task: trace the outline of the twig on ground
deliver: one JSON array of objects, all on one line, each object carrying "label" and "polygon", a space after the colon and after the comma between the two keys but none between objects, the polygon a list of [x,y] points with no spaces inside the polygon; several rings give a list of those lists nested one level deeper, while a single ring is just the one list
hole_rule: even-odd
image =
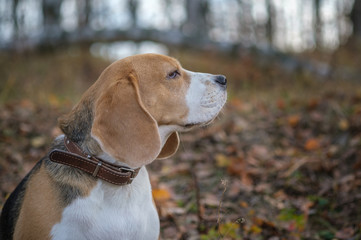
[{"label": "twig on ground", "polygon": [[196,200],[197,212],[197,217],[198,221],[197,228],[200,233],[203,233],[205,230],[203,223],[204,218],[203,215],[201,203],[200,196],[200,190],[198,178],[195,171],[196,167],[196,163],[194,163],[191,169],[192,176],[195,189]]},{"label": "twig on ground", "polygon": [[221,185],[223,186],[223,190],[219,204],[218,209],[217,218],[218,232],[219,236],[223,236],[222,235],[220,231],[220,227],[219,226],[222,220],[221,214],[222,204],[225,193],[227,189],[228,183],[228,181],[224,179],[221,179]]}]

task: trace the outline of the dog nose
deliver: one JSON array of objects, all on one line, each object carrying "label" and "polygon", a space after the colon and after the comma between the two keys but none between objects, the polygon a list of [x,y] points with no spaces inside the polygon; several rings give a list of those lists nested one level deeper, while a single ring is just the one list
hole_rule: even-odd
[{"label": "dog nose", "polygon": [[228,85],[227,84],[227,80],[225,76],[223,75],[217,75],[215,78],[215,82],[216,82],[221,85],[224,86]]}]

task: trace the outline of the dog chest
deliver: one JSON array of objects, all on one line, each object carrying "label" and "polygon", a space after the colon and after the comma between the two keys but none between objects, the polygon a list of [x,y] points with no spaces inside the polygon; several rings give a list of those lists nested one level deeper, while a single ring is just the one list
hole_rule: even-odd
[{"label": "dog chest", "polygon": [[151,190],[148,175],[144,167],[131,185],[127,186],[118,187],[99,181],[88,197],[76,199],[68,206],[63,211],[61,221],[54,226],[51,231],[52,239],[56,240],[71,239],[157,239],[159,234],[159,220],[157,212],[152,202]]}]

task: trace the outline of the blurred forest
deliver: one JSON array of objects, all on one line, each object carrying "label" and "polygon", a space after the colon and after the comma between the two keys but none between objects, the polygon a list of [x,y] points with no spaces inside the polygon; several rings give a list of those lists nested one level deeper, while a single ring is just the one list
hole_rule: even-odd
[{"label": "blurred forest", "polygon": [[114,60],[138,53],[154,52],[169,55],[178,59],[185,69],[227,75],[229,99],[222,113],[211,126],[181,135],[181,146],[177,154],[169,160],[156,161],[148,166],[155,198],[161,221],[161,239],[268,239],[272,240],[291,239],[338,239],[352,240],[361,239],[361,0],[93,0],[0,0],[0,206],[35,163],[47,153],[52,139],[61,133],[57,126],[57,118],[68,111],[80,99],[81,95],[98,77],[104,68]]}]

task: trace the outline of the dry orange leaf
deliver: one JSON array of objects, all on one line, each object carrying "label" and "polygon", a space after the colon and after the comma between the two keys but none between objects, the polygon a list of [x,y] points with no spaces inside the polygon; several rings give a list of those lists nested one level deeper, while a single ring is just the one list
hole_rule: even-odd
[{"label": "dry orange leaf", "polygon": [[278,99],[277,101],[277,105],[278,109],[283,110],[285,109],[285,103],[282,99]]},{"label": "dry orange leaf", "polygon": [[170,192],[166,189],[153,189],[152,191],[153,197],[156,202],[163,202],[168,200],[172,197],[171,196]]},{"label": "dry orange leaf", "polygon": [[232,175],[242,175],[243,171],[245,171],[245,164],[243,158],[240,158],[232,157],[230,163],[227,168],[228,173]]},{"label": "dry orange leaf", "polygon": [[308,108],[311,110],[315,109],[319,104],[319,100],[314,98],[314,99],[309,100],[308,104]]},{"label": "dry orange leaf", "polygon": [[345,131],[349,129],[349,122],[345,119],[341,119],[338,124],[339,129],[343,131]]},{"label": "dry orange leaf", "polygon": [[298,115],[293,115],[289,116],[287,120],[289,125],[292,127],[296,127],[298,124],[300,120],[300,116]]},{"label": "dry orange leaf", "polygon": [[313,138],[308,140],[307,141],[304,146],[305,150],[310,151],[316,150],[320,148],[320,144],[319,140]]},{"label": "dry orange leaf", "polygon": [[240,206],[244,208],[248,208],[248,206],[249,206],[247,202],[243,201],[241,201],[240,204]]}]

